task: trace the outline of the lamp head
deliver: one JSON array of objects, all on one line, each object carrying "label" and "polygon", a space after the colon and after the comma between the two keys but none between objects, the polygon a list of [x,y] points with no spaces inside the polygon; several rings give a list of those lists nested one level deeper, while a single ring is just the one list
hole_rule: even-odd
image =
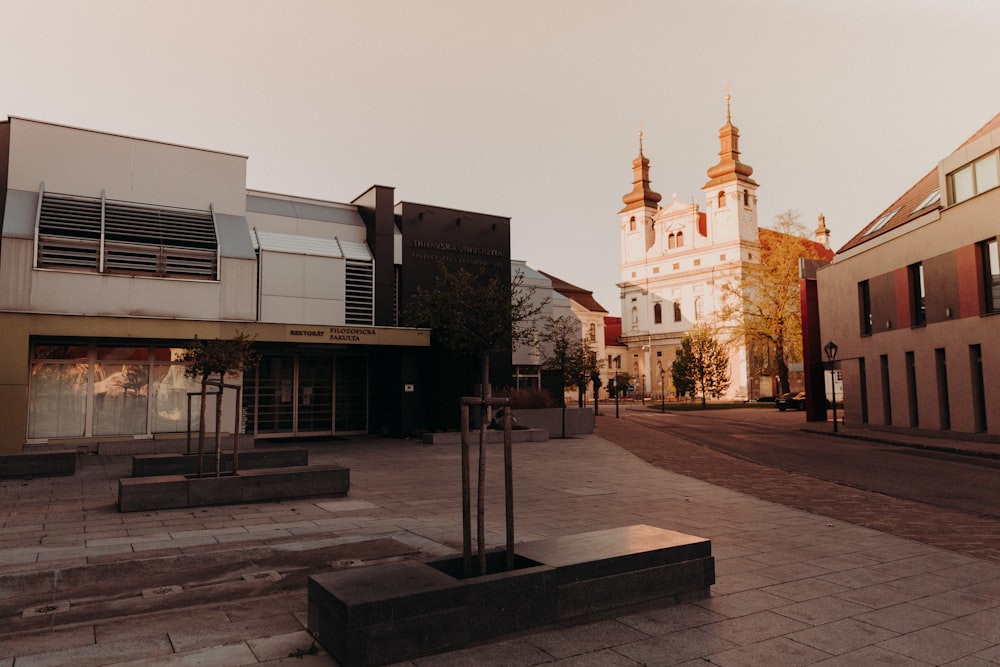
[{"label": "lamp head", "polygon": [[827,357],[830,361],[834,361],[836,358],[838,347],[833,341],[829,341],[823,348],[825,353]]}]

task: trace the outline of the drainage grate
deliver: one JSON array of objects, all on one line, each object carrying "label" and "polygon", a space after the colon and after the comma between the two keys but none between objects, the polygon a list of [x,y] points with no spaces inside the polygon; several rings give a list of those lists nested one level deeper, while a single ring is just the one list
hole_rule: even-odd
[{"label": "drainage grate", "polygon": [[179,586],[174,585],[170,586],[164,586],[142,590],[141,594],[143,598],[154,598],[167,596],[181,593],[183,589]]},{"label": "drainage grate", "polygon": [[71,605],[69,601],[64,601],[33,607],[27,608],[22,611],[21,618],[36,616],[42,616],[70,610]]}]

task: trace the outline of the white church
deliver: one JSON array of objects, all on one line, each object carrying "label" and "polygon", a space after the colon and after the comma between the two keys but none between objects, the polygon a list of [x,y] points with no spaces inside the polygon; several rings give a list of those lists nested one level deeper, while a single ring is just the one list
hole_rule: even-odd
[{"label": "white church", "polygon": [[[707,170],[708,180],[702,188],[705,205],[674,200],[663,207],[660,195],[650,188],[649,161],[643,154],[641,133],[638,155],[633,162],[633,189],[622,198],[625,207],[620,210],[622,328],[621,343],[627,350],[622,363],[622,371],[631,374],[638,398],[659,399],[673,396],[670,368],[682,338],[695,325],[705,321],[725,330],[725,324],[716,317],[722,306],[722,286],[725,280],[738,280],[744,263],[759,262],[761,249],[758,227],[757,188],[752,167],[740,161],[739,131],[731,122],[731,112],[727,102],[727,119],[719,134],[720,144],[719,162]],[[743,340],[720,340],[729,347],[731,386],[722,399],[743,400],[771,394],[771,377],[762,375]],[[822,219],[815,240],[828,247],[829,236]]]}]

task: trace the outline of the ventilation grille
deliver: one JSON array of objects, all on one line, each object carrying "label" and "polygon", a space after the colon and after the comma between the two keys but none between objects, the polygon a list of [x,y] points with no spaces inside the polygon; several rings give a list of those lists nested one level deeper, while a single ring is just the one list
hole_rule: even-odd
[{"label": "ventilation grille", "polygon": [[359,325],[373,325],[373,264],[369,261],[360,261],[347,259],[345,269],[346,286],[345,295],[345,323]]},{"label": "ventilation grille", "polygon": [[214,279],[217,274],[217,241],[212,213],[208,212],[146,207],[115,201],[104,201],[102,220],[102,201],[97,199],[43,193],[38,225],[38,263],[40,267],[68,267],[115,273],[208,279]]}]

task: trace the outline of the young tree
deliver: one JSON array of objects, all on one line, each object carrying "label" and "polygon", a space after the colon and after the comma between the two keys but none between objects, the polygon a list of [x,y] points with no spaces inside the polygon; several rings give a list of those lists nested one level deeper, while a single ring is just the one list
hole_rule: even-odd
[{"label": "young tree", "polygon": [[[473,274],[461,268],[453,270],[442,264],[439,268],[434,290],[417,289],[407,309],[407,321],[410,325],[431,327],[433,342],[460,355],[475,355],[480,363],[481,395],[484,404],[491,397],[490,376],[490,355],[496,353],[510,353],[522,345],[532,343],[536,338],[535,320],[546,303],[535,299],[534,288],[526,285],[524,273],[518,270],[513,277],[492,276],[485,273]],[[484,540],[485,530],[485,449],[489,419],[485,409],[481,413],[478,455],[477,532],[480,561],[485,564]]]},{"label": "young tree", "polygon": [[[557,318],[547,318],[545,322],[542,337],[549,347],[543,352],[542,367],[554,373],[556,383],[561,390],[570,385],[579,386],[582,362],[585,355],[579,321],[574,316],[561,316]],[[558,397],[562,412],[562,437],[566,438],[566,407],[564,394]]]},{"label": "young tree", "polygon": [[207,388],[212,378],[217,376],[219,383],[219,391],[216,401],[216,432],[215,437],[216,459],[216,471],[218,475],[221,464],[221,440],[218,426],[221,419],[223,384],[228,373],[241,372],[255,367],[259,360],[259,356],[253,348],[253,339],[245,333],[237,332],[233,339],[200,339],[196,336],[184,351],[181,359],[188,364],[184,375],[201,381],[201,394],[199,420],[199,475],[202,471],[202,457],[204,449]]},{"label": "young tree", "polygon": [[827,259],[828,252],[821,246],[805,238],[806,229],[799,221],[799,213],[789,210],[776,216],[772,229],[760,229],[761,254],[759,262],[744,263],[739,274],[723,286],[724,304],[722,318],[733,323],[733,336],[747,340],[756,348],[769,350],[768,365],[776,369],[781,393],[789,391],[788,364],[802,359],[799,278],[799,259]]},{"label": "young tree", "polygon": [[681,346],[676,352],[676,358],[671,366],[671,374],[675,389],[681,394],[701,394],[701,403],[704,408],[708,395],[717,396],[728,390],[730,382],[728,366],[729,360],[726,350],[716,339],[712,330],[708,325],[700,324],[691,329],[681,342]]}]

